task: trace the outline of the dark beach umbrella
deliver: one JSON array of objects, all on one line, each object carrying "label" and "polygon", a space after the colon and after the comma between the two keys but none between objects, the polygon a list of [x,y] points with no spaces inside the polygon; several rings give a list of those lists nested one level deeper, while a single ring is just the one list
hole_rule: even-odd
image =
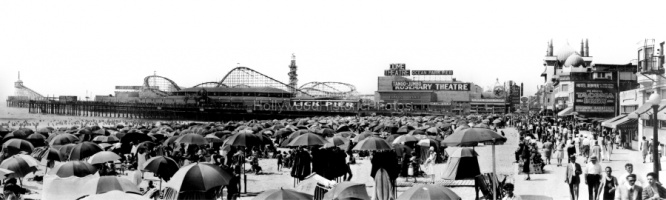
[{"label": "dark beach umbrella", "polygon": [[28,155],[18,154],[4,160],[0,164],[0,168],[8,169],[15,172],[7,177],[12,177],[21,178],[30,173],[37,171],[37,166],[39,165],[39,161]]},{"label": "dark beach umbrella", "polygon": [[3,143],[3,151],[5,151],[13,153],[17,153],[21,151],[26,151],[29,155],[34,150],[34,146],[28,141],[21,139],[11,139]]},{"label": "dark beach umbrella", "polygon": [[97,170],[92,164],[82,161],[68,161],[61,165],[56,166],[53,170],[49,171],[48,173],[56,175],[59,177],[63,178],[72,177],[70,176],[84,177],[88,175],[93,174],[97,172]]},{"label": "dark beach umbrella", "polygon": [[222,169],[218,166],[206,163],[194,163],[189,165],[188,165],[181,168],[173,175],[167,186],[172,188],[179,192],[188,191],[207,191],[210,189],[226,185],[228,185],[232,177],[232,175]]},{"label": "dark beach umbrella", "polygon": [[91,156],[98,152],[104,151],[100,146],[94,143],[90,142],[81,142],[83,143],[76,144],[69,155],[68,160],[81,160],[86,159]]},{"label": "dark beach umbrella", "polygon": [[52,135],[53,137],[50,136],[48,140],[50,146],[63,145],[74,143],[80,140],[79,139],[79,138],[74,135],[65,133],[63,134]]},{"label": "dark beach umbrella", "polygon": [[199,145],[203,145],[208,144],[208,142],[204,137],[204,136],[197,134],[186,134],[173,141],[176,143],[192,144]]},{"label": "dark beach umbrella", "polygon": [[409,135],[405,134],[407,135],[402,135],[398,137],[392,142],[393,144],[400,143],[418,142],[420,140],[412,135]]},{"label": "dark beach umbrella", "polygon": [[133,142],[136,144],[137,144],[144,141],[152,141],[152,138],[146,134],[141,133],[137,132],[132,132],[134,133],[128,133],[123,136],[120,140],[121,140],[121,143],[128,143]]},{"label": "dark beach umbrella", "polygon": [[355,137],[356,135],[355,133],[351,132],[340,132],[335,134],[346,138],[352,137]]},{"label": "dark beach umbrella", "polygon": [[86,127],[87,128],[83,128],[79,130],[78,131],[76,134],[77,135],[87,135],[92,134],[92,131]]},{"label": "dark beach umbrella", "polygon": [[156,176],[161,178],[165,180],[165,181],[169,181],[174,174],[178,171],[180,167],[175,160],[172,159],[168,157],[162,156],[158,156],[148,159],[144,166],[144,170],[155,173]]},{"label": "dark beach umbrella", "polygon": [[119,132],[114,135],[119,139],[121,139],[128,133],[124,132]]},{"label": "dark beach umbrella", "polygon": [[354,146],[352,150],[366,150],[370,151],[383,150],[389,150],[393,148],[384,140],[380,138],[376,137],[369,137],[365,139],[364,139]]},{"label": "dark beach umbrella", "polygon": [[36,147],[45,146],[46,144],[46,137],[41,134],[32,134],[27,137],[27,140]]},{"label": "dark beach umbrella", "polygon": [[113,176],[101,176],[98,180],[97,185],[96,194],[102,194],[107,192],[116,190],[121,191],[127,193],[141,194],[139,187],[134,183],[128,179],[123,177]]},{"label": "dark beach umbrella", "polygon": [[253,198],[252,200],[311,200],[313,199],[313,195],[308,194],[289,189],[285,189],[279,188],[281,189],[273,189],[265,191]]},{"label": "dark beach umbrella", "polygon": [[395,143],[391,145],[392,146],[396,153],[396,155],[402,157],[404,153],[411,153],[412,150],[413,149],[403,144]]},{"label": "dark beach umbrella", "polygon": [[227,139],[225,143],[226,145],[235,146],[242,146],[246,147],[249,146],[253,146],[261,144],[261,140],[255,134],[247,132],[241,132],[243,133],[239,133],[232,135],[228,138]]},{"label": "dark beach umbrella", "polygon": [[42,156],[38,158],[44,160],[45,159],[48,161],[65,161],[66,159],[61,155],[59,150],[57,148],[53,148],[51,147],[47,149],[46,149]]},{"label": "dark beach umbrella", "polygon": [[336,129],[337,134],[338,133],[343,132],[346,132],[351,131],[349,127],[347,125],[343,125],[339,127]]},{"label": "dark beach umbrella", "polygon": [[462,200],[456,193],[449,189],[443,186],[437,185],[417,185],[412,187],[398,196],[397,200]]},{"label": "dark beach umbrella", "polygon": [[332,137],[335,133],[336,132],[329,128],[323,128],[325,129],[321,129],[317,132],[320,132],[318,133],[325,137]]},{"label": "dark beach umbrella", "polygon": [[307,133],[297,137],[288,144],[288,146],[320,146],[325,144],[328,143],[324,138],[316,134],[311,133]]},{"label": "dark beach umbrella", "polygon": [[167,136],[163,134],[155,133],[152,133],[148,134],[148,135],[155,138],[155,142],[161,142],[165,140],[166,140]]},{"label": "dark beach umbrella", "polygon": [[389,136],[386,138],[386,140],[387,142],[391,144],[392,144],[394,140],[400,136],[402,135],[399,134],[393,134]]}]

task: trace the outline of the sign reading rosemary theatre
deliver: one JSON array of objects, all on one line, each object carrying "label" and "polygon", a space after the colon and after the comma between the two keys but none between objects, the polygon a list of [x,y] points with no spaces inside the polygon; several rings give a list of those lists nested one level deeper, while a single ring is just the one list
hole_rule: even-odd
[{"label": "sign reading rosemary theatre", "polygon": [[451,91],[470,91],[470,83],[425,83],[418,81],[392,81],[393,86],[393,90],[430,90]]}]

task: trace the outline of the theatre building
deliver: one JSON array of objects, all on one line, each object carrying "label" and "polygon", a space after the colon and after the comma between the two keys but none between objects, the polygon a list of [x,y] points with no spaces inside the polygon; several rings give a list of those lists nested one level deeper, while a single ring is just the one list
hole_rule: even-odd
[{"label": "theatre building", "polygon": [[384,76],[378,76],[378,89],[375,94],[375,101],[382,103],[408,103],[413,105],[415,109],[425,111],[446,114],[465,114],[470,113],[471,105],[471,97],[475,96],[474,93],[481,94],[482,88],[472,83],[458,81],[452,77],[454,71],[448,70],[407,70],[405,64],[399,63],[397,64],[391,64],[390,69],[384,71]]}]

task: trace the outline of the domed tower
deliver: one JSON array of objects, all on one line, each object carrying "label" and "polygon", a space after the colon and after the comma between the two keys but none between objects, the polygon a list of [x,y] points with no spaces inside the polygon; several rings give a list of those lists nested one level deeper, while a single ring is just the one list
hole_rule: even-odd
[{"label": "domed tower", "polygon": [[297,75],[297,68],[295,58],[295,54],[292,54],[292,58],[291,63],[289,67],[290,68],[290,72],[288,73],[289,77],[289,84],[291,87],[290,89],[292,90],[291,93],[295,94],[296,92],[296,88],[298,87],[297,82],[298,82]]}]

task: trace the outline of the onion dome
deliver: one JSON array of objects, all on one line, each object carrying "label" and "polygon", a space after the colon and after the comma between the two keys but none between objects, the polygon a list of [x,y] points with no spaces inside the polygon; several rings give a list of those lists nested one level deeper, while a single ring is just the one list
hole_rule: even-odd
[{"label": "onion dome", "polygon": [[583,59],[578,53],[574,53],[569,56],[564,63],[564,66],[567,67],[578,67],[586,65]]},{"label": "onion dome", "polygon": [[559,63],[564,63],[569,56],[576,53],[575,49],[570,46],[567,44],[566,46],[562,46],[564,47],[560,49],[559,48],[555,55],[556,56]]}]

